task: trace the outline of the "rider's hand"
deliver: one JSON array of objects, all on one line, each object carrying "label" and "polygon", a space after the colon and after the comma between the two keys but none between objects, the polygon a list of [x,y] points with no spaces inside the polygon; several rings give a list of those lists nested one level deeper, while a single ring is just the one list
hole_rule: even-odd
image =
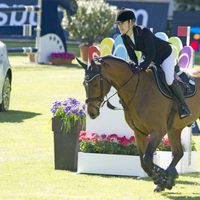
[{"label": "rider's hand", "polygon": [[129,64],[131,68],[131,70],[132,70],[134,74],[138,74],[141,70],[141,68],[139,66],[132,62],[129,62]]},{"label": "rider's hand", "polygon": [[142,70],[140,67],[141,66],[135,65],[134,64],[133,68],[132,68],[134,73],[137,74]]}]

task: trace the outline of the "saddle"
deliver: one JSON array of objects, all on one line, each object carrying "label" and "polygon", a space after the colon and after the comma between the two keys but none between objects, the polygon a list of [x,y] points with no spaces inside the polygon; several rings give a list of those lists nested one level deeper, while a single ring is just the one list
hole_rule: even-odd
[{"label": "saddle", "polygon": [[[178,82],[181,87],[182,90],[185,98],[187,98],[195,95],[196,91],[196,87],[194,79],[188,74],[185,72],[178,70],[180,71],[175,70],[175,78]],[[152,70],[153,71],[156,82],[157,85],[161,93],[165,96],[169,98],[173,98],[173,95],[169,87],[166,82],[165,77],[164,71],[163,71],[161,67],[158,67],[155,66],[151,67]]]}]

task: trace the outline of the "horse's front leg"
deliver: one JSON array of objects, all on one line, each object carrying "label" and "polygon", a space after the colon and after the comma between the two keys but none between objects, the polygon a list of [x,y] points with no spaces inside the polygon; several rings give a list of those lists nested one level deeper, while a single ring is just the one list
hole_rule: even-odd
[{"label": "horse's front leg", "polygon": [[183,151],[181,141],[181,131],[183,130],[178,130],[174,131],[168,131],[168,134],[169,142],[171,146],[173,158],[171,162],[166,171],[167,173],[167,177],[166,188],[168,189],[172,189],[172,188],[175,184],[175,180],[178,176],[178,174],[176,168],[175,168],[177,164],[183,156]]},{"label": "horse's front leg", "polygon": [[152,172],[153,171],[149,170],[148,166],[145,165],[143,157],[146,151],[147,145],[148,139],[147,141],[147,136],[146,136],[142,134],[136,130],[134,130],[134,134],[136,139],[138,149],[140,157],[140,160],[141,166],[143,169],[148,175],[149,176],[151,177],[152,176]]},{"label": "horse's front leg", "polygon": [[165,170],[158,166],[153,163],[153,156],[156,149],[160,143],[164,135],[161,130],[154,130],[156,131],[152,131],[152,132],[150,135],[149,142],[143,158],[144,164],[146,166],[147,166],[149,171],[151,171],[152,177],[154,181],[154,182],[157,186],[158,187],[154,190],[157,192],[161,192],[160,191],[164,190],[166,182],[166,174]]}]

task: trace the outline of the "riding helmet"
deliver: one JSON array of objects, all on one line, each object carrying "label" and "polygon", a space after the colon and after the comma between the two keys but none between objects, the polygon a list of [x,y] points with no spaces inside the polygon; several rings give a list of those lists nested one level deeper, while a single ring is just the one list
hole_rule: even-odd
[{"label": "riding helmet", "polygon": [[134,13],[133,10],[126,8],[119,10],[116,16],[115,22],[117,23],[118,22],[123,22],[129,20],[135,20],[136,18]]}]

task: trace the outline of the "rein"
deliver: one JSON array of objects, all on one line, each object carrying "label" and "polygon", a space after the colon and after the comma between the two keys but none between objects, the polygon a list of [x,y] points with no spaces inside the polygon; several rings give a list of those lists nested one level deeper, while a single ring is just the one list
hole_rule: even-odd
[{"label": "rein", "polygon": [[134,74],[132,74],[132,76],[120,87],[119,88],[117,91],[105,100],[104,101],[102,104],[102,108],[103,106],[107,101],[107,104],[108,108],[112,109],[113,110],[123,110],[125,109],[121,109],[114,106],[108,101],[114,96],[127,85],[132,78],[133,78]]}]

